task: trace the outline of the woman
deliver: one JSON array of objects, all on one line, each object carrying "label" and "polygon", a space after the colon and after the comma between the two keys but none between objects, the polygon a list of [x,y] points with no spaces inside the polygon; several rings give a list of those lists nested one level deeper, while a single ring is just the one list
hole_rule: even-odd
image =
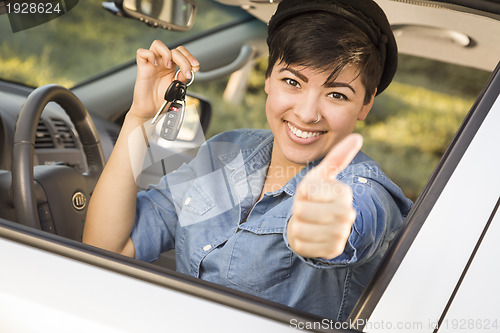
[{"label": "woman", "polygon": [[[351,134],[357,121],[363,121],[372,107],[375,95],[385,89],[392,79],[396,67],[397,51],[393,35],[384,13],[374,2],[363,0],[283,0],[269,23],[269,65],[264,86],[267,94],[266,115],[271,131],[245,129],[226,132],[212,138],[203,145],[195,159],[162,179],[161,183],[138,194],[134,176],[134,163],[142,164],[145,149],[143,136],[152,133],[151,119],[163,102],[163,94],[172,81],[178,65],[180,80],[187,80],[200,68],[197,60],[182,46],[170,51],[161,41],[155,41],[149,50],[140,49],[137,53],[138,72],[132,107],[127,115],[116,146],[94,192],[88,212],[84,236],[84,242],[139,259],[153,261],[164,251],[175,248],[178,271],[333,319],[345,320],[390,242],[403,222],[411,206],[399,188],[386,177],[375,162],[360,151],[362,137]],[[132,134],[142,127],[139,136]]]}]

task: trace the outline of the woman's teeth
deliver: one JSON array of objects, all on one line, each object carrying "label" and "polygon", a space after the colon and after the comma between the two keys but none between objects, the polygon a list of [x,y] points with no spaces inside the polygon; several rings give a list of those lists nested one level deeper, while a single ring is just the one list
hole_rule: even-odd
[{"label": "woman's teeth", "polygon": [[298,129],[292,125],[288,122],[287,123],[287,124],[292,133],[296,136],[304,139],[308,138],[315,137],[323,133],[322,131],[316,132],[309,132]]}]

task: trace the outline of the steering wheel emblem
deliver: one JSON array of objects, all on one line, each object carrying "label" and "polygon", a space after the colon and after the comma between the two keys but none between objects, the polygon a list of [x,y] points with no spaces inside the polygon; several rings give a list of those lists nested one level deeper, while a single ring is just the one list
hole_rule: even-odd
[{"label": "steering wheel emblem", "polygon": [[73,207],[77,210],[83,210],[86,206],[87,200],[85,196],[82,192],[77,192],[73,195],[72,200]]}]

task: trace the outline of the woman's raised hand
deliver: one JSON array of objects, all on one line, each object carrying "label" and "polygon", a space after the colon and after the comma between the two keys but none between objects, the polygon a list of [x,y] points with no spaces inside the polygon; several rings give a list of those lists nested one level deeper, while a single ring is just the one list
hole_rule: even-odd
[{"label": "woman's raised hand", "polygon": [[336,179],[337,174],[347,167],[362,146],[362,137],[358,134],[351,134],[335,146],[325,157],[320,164],[307,173],[298,186],[292,209],[293,213],[287,227],[287,234],[290,247],[299,255],[308,258],[316,258],[333,259],[342,253],[349,238],[352,226],[356,218],[356,212],[353,206],[353,196],[351,187],[341,182]]},{"label": "woman's raised hand", "polygon": [[133,102],[129,114],[141,121],[145,122],[152,119],[164,101],[164,96],[167,89],[173,80],[178,67],[180,70],[177,79],[183,82],[190,80],[192,75],[191,71],[196,73],[199,69],[199,63],[196,59],[185,47],[181,46],[171,50],[163,43],[159,40],[155,40],[149,49],[138,49],[136,58],[137,60],[137,76],[134,91]]}]

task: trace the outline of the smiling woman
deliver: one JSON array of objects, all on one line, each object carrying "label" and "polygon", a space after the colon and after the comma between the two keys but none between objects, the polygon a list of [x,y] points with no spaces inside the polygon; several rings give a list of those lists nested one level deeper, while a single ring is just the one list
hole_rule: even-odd
[{"label": "smiling woman", "polygon": [[[401,226],[412,205],[402,192],[381,170],[375,162],[359,150],[362,142],[360,135],[351,134],[357,121],[364,120],[372,105],[376,92],[384,90],[394,75],[394,65],[385,62],[398,56],[386,16],[374,2],[343,0],[317,0],[311,8],[299,0],[283,0],[269,24],[268,43],[270,53],[269,68],[265,83],[267,119],[271,130],[238,129],[218,134],[201,146],[195,158],[162,178],[158,184],[138,193],[133,170],[148,152],[143,140],[151,140],[153,132],[150,122],[163,102],[165,91],[174,82],[177,65],[182,73],[197,73],[201,64],[185,46],[170,48],[156,40],[150,48],[137,51],[137,75],[132,106],[126,116],[117,143],[93,193],[86,219],[83,242],[145,261],[156,261],[164,251],[175,250],[177,271],[324,317],[345,320],[391,240]],[[364,31],[349,23],[352,16],[363,15],[358,11],[363,11],[376,22]],[[310,46],[298,58],[294,58],[297,44]],[[320,65],[315,61],[322,53],[336,57],[326,57]],[[186,75],[178,80],[187,81]]]},{"label": "smiling woman", "polygon": [[[267,22],[279,1],[227,0],[196,0],[199,15],[191,30],[182,33],[155,29],[136,20],[114,16],[101,7],[101,1],[85,0],[59,18],[25,31],[11,33],[6,15],[0,15],[0,185],[0,261],[6,266],[0,277],[0,322],[13,332],[31,330],[56,331],[132,331],[286,331],[298,329],[346,331],[352,318],[360,318],[363,326],[383,291],[371,289],[389,280],[396,268],[406,272],[398,285],[415,293],[406,304],[416,306],[408,314],[419,314],[419,295],[433,281],[449,275],[454,286],[475,241],[486,211],[475,212],[466,205],[452,205],[457,196],[442,195],[453,208],[436,220],[450,226],[444,233],[456,235],[459,243],[429,225],[423,226],[423,235],[433,234],[432,241],[416,239],[418,268],[433,260],[443,273],[433,277],[432,268],[421,278],[422,286],[406,285],[416,274],[401,263],[401,243],[409,244],[429,206],[411,213],[408,198],[417,198],[490,73],[455,65],[398,54],[399,68],[391,85],[377,77],[388,68],[382,59],[395,59],[395,49],[381,57],[377,54],[388,43],[372,23],[359,23],[335,36],[320,22],[304,24],[308,5],[341,4],[320,20],[361,15],[350,10],[368,0],[282,0],[280,5],[297,6],[295,30],[283,30],[279,41],[294,47],[277,46],[287,52],[266,59]],[[424,38],[436,31],[457,31],[456,21],[476,31],[488,30],[496,19],[453,7],[445,0],[429,8],[428,0],[376,0],[400,32],[397,38]],[[192,137],[171,141],[163,140],[149,122],[164,100],[165,91],[175,77],[176,65],[197,77],[186,93],[194,100]],[[74,108],[48,103],[41,117],[19,113],[27,98],[54,85],[31,89],[46,82],[68,86],[90,113],[95,141],[80,133],[81,124],[61,110]],[[85,172],[102,156],[85,153],[102,145],[107,166],[97,187]],[[33,156],[33,164],[11,160],[16,129],[32,136],[20,139],[24,158]],[[463,31],[474,43],[466,48],[475,63],[485,64],[476,53],[486,40],[470,31]],[[350,47],[355,39],[354,50],[331,65],[328,47]],[[235,87],[242,96],[240,105],[222,101],[227,86]],[[479,191],[465,194],[455,189],[463,201],[479,199],[483,208],[489,205]],[[382,318],[390,322],[401,299],[399,290]],[[468,169],[456,183],[487,187],[487,183],[475,181]],[[427,189],[417,201],[432,205],[440,194]],[[202,119],[210,119],[209,99],[214,105],[210,132],[200,132]],[[442,25],[441,29],[399,29],[413,23]],[[26,308],[39,315],[39,328],[24,320]],[[27,204],[18,205],[10,193],[32,193]],[[269,26],[278,28],[291,20],[286,14]],[[81,232],[90,201],[84,241],[97,247],[81,243]],[[26,211],[36,228],[20,225],[24,216]],[[364,135],[363,152],[358,152],[361,142],[359,135],[347,135],[354,130]],[[478,117],[467,117],[469,125],[480,127]],[[460,159],[455,153],[438,171]],[[446,260],[434,254],[449,248]],[[414,219],[409,230],[404,220],[407,215]],[[361,40],[352,36],[367,32],[370,36]],[[17,176],[19,169],[36,181]],[[498,134],[492,121],[487,131]],[[428,251],[430,245],[444,248],[439,251]],[[458,212],[469,210],[465,221]],[[459,249],[467,242],[466,256]],[[459,140],[454,148],[466,149]],[[419,52],[429,48],[416,44]],[[368,61],[360,52],[372,54]],[[438,186],[448,181],[440,176]],[[103,249],[136,257],[129,258]],[[484,31],[491,40],[497,36]],[[452,227],[460,219],[461,228]]]}]

